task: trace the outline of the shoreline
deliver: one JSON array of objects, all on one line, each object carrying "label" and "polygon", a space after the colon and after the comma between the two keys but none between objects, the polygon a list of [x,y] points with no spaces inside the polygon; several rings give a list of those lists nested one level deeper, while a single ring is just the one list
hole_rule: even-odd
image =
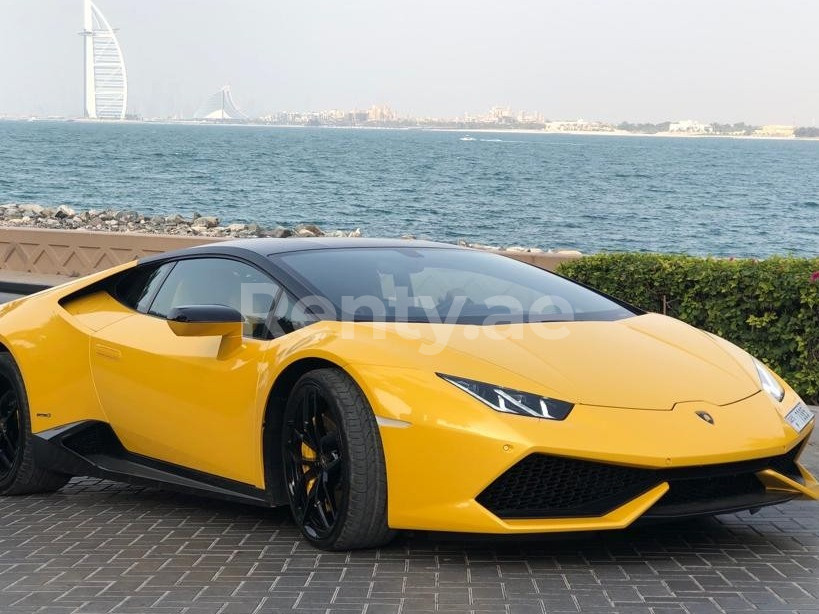
[{"label": "shoreline", "polygon": [[643,133],[618,130],[605,131],[599,130],[553,130],[491,127],[469,128],[422,126],[344,126],[322,125],[315,126],[253,122],[214,122],[195,120],[98,120],[83,118],[0,118],[0,122],[35,123],[73,123],[107,125],[157,125],[206,126],[258,128],[356,130],[405,132],[409,131],[478,134],[521,134],[544,135],[644,137],[682,139],[731,139],[735,140],[808,142],[819,141],[818,137],[740,135],[673,132]]},{"label": "shoreline", "polygon": [[[187,217],[180,214],[142,214],[134,210],[94,209],[78,211],[66,205],[46,206],[35,203],[0,203],[0,236],[4,230],[59,231],[82,233],[181,239],[219,240],[253,238],[287,238],[294,237],[355,238],[367,236],[361,229],[323,228],[314,223],[302,223],[291,226],[267,227],[257,223],[227,222],[214,215],[202,215],[196,212]],[[666,253],[703,258],[764,260],[770,257],[804,257],[785,252],[759,256],[736,256],[681,252],[661,252],[646,250],[616,251],[584,251],[572,248],[550,247],[546,248],[516,243],[500,244],[483,243],[463,237],[456,240],[397,233],[378,235],[379,237],[412,240],[417,238],[489,251],[516,254],[522,257],[574,257],[610,253]]]},{"label": "shoreline", "polygon": [[[78,211],[65,205],[49,207],[33,203],[9,203],[0,205],[0,234],[3,228],[16,229],[88,232],[93,233],[117,233],[132,235],[219,239],[313,237],[341,237],[355,238],[364,236],[360,228],[350,229],[323,229],[312,223],[303,223],[290,227],[281,226],[267,227],[254,223],[224,223],[218,216],[195,213],[188,218],[180,214],[160,215],[146,215],[133,210],[93,209]],[[523,254],[557,254],[570,256],[581,255],[580,251],[563,249],[556,250],[522,245],[489,245],[460,239],[456,244],[493,251],[505,251]],[[398,237],[406,240],[415,239],[414,235],[403,234]]]}]

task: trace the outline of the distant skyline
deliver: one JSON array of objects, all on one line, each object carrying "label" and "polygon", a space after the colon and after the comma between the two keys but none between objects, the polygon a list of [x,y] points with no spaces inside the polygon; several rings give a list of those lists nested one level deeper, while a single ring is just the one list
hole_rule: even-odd
[{"label": "distant skyline", "polygon": [[[118,34],[129,76],[129,112],[149,117],[192,114],[209,95],[228,83],[241,110],[254,117],[280,110],[365,109],[374,104],[389,104],[403,115],[453,117],[499,105],[539,112],[552,119],[586,118],[613,122],[694,119],[703,121],[814,125],[819,117],[819,48],[814,27],[819,21],[819,4],[811,1],[712,0],[528,1],[485,2],[414,0],[370,0],[294,2],[252,0],[230,3],[205,0],[95,0]],[[0,0],[0,115],[82,115],[82,0]]]}]

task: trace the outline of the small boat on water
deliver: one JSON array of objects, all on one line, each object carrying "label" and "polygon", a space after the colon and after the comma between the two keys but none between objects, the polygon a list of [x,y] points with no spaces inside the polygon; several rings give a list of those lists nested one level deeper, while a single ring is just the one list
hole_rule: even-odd
[{"label": "small boat on water", "polygon": [[460,138],[459,140],[462,141],[473,141],[477,140],[475,138],[468,135],[465,136]]}]

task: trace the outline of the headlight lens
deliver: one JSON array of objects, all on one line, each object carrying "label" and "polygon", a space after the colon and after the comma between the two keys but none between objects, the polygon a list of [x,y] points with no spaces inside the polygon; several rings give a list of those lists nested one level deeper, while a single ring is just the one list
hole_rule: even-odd
[{"label": "headlight lens", "polygon": [[552,420],[563,420],[568,416],[574,405],[571,403],[513,389],[493,385],[469,379],[438,373],[437,375],[497,411],[507,413]]},{"label": "headlight lens", "polygon": [[784,389],[779,383],[768,368],[763,363],[756,359],[754,359],[754,364],[758,373],[762,387],[768,394],[778,402],[783,400],[785,393]]}]

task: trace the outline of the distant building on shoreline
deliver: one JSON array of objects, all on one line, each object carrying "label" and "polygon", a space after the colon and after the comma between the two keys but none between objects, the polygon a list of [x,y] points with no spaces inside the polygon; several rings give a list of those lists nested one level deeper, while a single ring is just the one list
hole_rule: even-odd
[{"label": "distant building on shoreline", "polygon": [[551,121],[544,123],[544,130],[550,132],[611,132],[615,129],[611,125],[603,122],[593,121],[588,121],[580,118],[577,120]]},{"label": "distant building on shoreline", "polygon": [[795,127],[791,125],[765,125],[754,131],[753,136],[778,137],[783,138],[795,136]]},{"label": "distant building on shoreline", "polygon": [[205,101],[194,114],[194,119],[216,121],[246,121],[250,118],[242,112],[234,102],[229,85],[225,85],[221,89],[207,97]]},{"label": "distant building on shoreline", "polygon": [[680,121],[669,123],[668,132],[673,133],[706,134],[710,134],[714,131],[712,125],[692,120],[684,120]]},{"label": "distant building on shoreline", "polygon": [[84,38],[84,117],[91,119],[109,119],[120,120],[125,119],[127,102],[127,76],[121,49],[114,30],[96,5],[90,0],[84,0],[84,29],[80,33]]}]

